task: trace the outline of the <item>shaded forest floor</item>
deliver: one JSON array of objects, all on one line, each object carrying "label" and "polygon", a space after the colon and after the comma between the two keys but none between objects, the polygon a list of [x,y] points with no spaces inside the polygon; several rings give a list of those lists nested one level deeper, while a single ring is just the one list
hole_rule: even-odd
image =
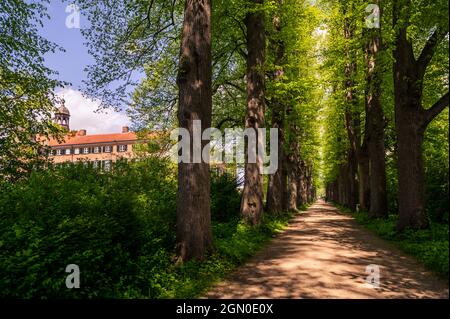
[{"label": "shaded forest floor", "polygon": [[[437,277],[425,269],[421,264],[392,245],[359,225],[353,218],[340,212],[336,207],[319,200],[305,212],[294,218],[285,232],[281,233],[262,251],[255,255],[250,261],[233,272],[228,278],[211,289],[205,296],[209,298],[449,298],[448,282]],[[380,288],[369,287],[366,283],[366,267],[373,264],[380,266]]]}]

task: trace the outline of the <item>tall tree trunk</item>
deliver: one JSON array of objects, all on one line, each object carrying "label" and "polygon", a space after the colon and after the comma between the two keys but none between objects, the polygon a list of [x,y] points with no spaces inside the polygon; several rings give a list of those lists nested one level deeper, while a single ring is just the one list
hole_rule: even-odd
[{"label": "tall tree trunk", "polygon": [[300,162],[297,186],[297,207],[307,204],[308,200],[307,201],[307,196],[306,175],[306,168],[305,163],[302,159]]},{"label": "tall tree trunk", "polygon": [[287,142],[288,148],[285,158],[287,170],[287,176],[286,205],[286,209],[290,211],[297,211],[298,183],[299,178],[300,174],[300,159],[299,148],[298,135],[299,129],[297,125],[297,117],[298,115],[296,111],[292,106],[288,106],[286,111],[288,136],[290,138],[285,142]]},{"label": "tall tree trunk", "polygon": [[419,108],[422,88],[417,78],[417,72],[414,70],[415,66],[415,60],[412,45],[406,34],[406,26],[399,30],[396,46],[394,53],[396,61],[394,65],[395,119],[396,126],[398,158],[399,216],[398,228],[402,230],[409,227],[416,228],[426,228],[428,224],[425,211],[424,202],[422,144],[423,136],[421,125],[422,120],[419,113],[414,110],[415,107]]},{"label": "tall tree trunk", "polygon": [[[211,0],[187,0],[185,6],[180,55],[179,72],[177,80],[179,88],[179,110],[178,117],[180,127],[187,129],[190,133],[190,163],[180,163],[178,167],[177,225],[177,247],[179,258],[182,262],[193,258],[201,260],[212,246],[213,242],[212,237],[210,207],[210,166],[207,162],[194,163],[194,152],[202,152],[193,144],[194,128],[194,120],[201,120],[201,131],[211,126],[212,98],[211,9]],[[203,141],[202,148],[206,145],[208,141]]]},{"label": "tall tree trunk", "polygon": [[[276,95],[272,97],[272,127],[278,129],[278,154],[277,152],[279,166],[278,170],[273,174],[269,176],[267,194],[267,211],[270,213],[277,213],[283,211],[283,203],[285,202],[286,190],[286,178],[285,171],[282,166],[284,162],[284,127],[285,109],[283,101]],[[271,47],[275,55],[275,59],[274,63],[277,67],[273,76],[273,81],[280,81],[283,75],[283,70],[280,66],[283,62],[285,52],[283,40],[271,40]],[[273,18],[273,26],[278,34],[281,30],[281,15],[279,11]],[[278,10],[281,11],[282,0],[278,0]]]},{"label": "tall tree trunk", "polygon": [[343,203],[343,191],[342,174],[341,176],[342,168],[342,164],[340,168],[339,167],[339,172],[337,180],[337,192],[336,196],[337,198],[336,202],[342,205]]},{"label": "tall tree trunk", "polygon": [[[358,102],[354,93],[354,81],[353,79],[356,73],[356,58],[351,49],[350,44],[354,37],[354,24],[347,17],[344,22],[344,37],[346,41],[345,53],[346,59],[346,63],[344,72],[345,78],[344,86],[345,88],[345,119],[348,136],[351,147],[349,151],[348,158],[352,160],[352,163],[349,162],[348,182],[349,193],[348,191],[347,206],[352,209],[356,209],[356,203],[359,202],[361,206],[366,206],[366,200],[364,192],[359,195],[358,192],[359,188],[357,180],[365,182],[368,177],[361,175],[356,179],[358,173],[362,174],[366,173],[363,169],[359,169],[358,166],[362,159],[360,124],[360,115],[357,111],[357,106]],[[344,15],[348,9],[344,7]],[[356,174],[352,173],[356,170]]]},{"label": "tall tree trunk", "polygon": [[428,223],[425,210],[424,193],[424,178],[422,152],[422,147],[424,130],[422,127],[422,121],[421,114],[414,109],[420,109],[421,92],[421,88],[414,70],[415,66],[412,46],[408,45],[409,40],[406,39],[406,30],[399,30],[404,35],[400,35],[395,52],[396,63],[394,64],[395,118],[397,138],[398,164],[398,185],[399,219],[398,226],[400,230],[410,227],[419,229],[428,227]]},{"label": "tall tree trunk", "polygon": [[339,203],[342,205],[347,206],[348,201],[348,197],[347,195],[349,191],[348,183],[347,178],[346,179],[348,173],[347,164],[342,164],[340,168],[338,183],[339,183]]},{"label": "tall tree trunk", "polygon": [[358,192],[360,209],[364,210],[368,210],[370,206],[370,195],[369,172],[370,169],[369,164],[369,158],[367,150],[365,145],[361,150],[358,163],[358,188],[359,186]]},{"label": "tall tree trunk", "polygon": [[272,127],[278,129],[278,160],[279,166],[276,172],[268,176],[267,197],[267,211],[270,213],[278,213],[283,211],[283,204],[285,200],[286,192],[286,172],[282,165],[285,162],[284,157],[284,130],[283,126],[284,120],[284,107],[280,104],[275,102],[273,105],[272,116]]},{"label": "tall tree trunk", "polygon": [[356,205],[358,202],[358,186],[356,182],[356,178],[358,171],[358,165],[355,153],[349,152],[348,156],[348,160],[347,175],[346,177],[348,185],[347,198],[346,206],[354,211],[356,209]]},{"label": "tall tree trunk", "polygon": [[[265,87],[264,72],[263,68],[265,63],[265,37],[264,14],[261,10],[254,12],[249,12],[246,17],[247,37],[247,97],[246,128],[256,129],[264,127],[265,95]],[[246,162],[244,187],[241,204],[241,213],[244,219],[251,224],[255,225],[260,223],[263,211],[263,185],[262,164],[257,155],[257,163],[250,163]],[[252,0],[253,5],[262,4],[264,0]],[[265,142],[258,139],[256,145]],[[247,153],[254,150],[249,150],[247,142]],[[254,131],[257,137],[258,131]]]},{"label": "tall tree trunk", "polygon": [[298,184],[297,180],[298,178],[297,171],[298,167],[297,169],[295,162],[291,160],[288,160],[289,164],[288,166],[289,168],[287,176],[287,210],[290,211],[297,211],[297,196],[298,192],[297,190]]},{"label": "tall tree trunk", "polygon": [[337,181],[334,181],[332,185],[332,198],[333,202],[338,202],[338,185]]},{"label": "tall tree trunk", "polygon": [[306,174],[307,172],[306,179],[306,203],[311,203],[313,200],[313,193],[312,176],[313,172],[312,171],[312,166],[306,166]]},{"label": "tall tree trunk", "polygon": [[428,39],[417,60],[414,55],[412,42],[407,35],[407,31],[411,10],[411,0],[397,0],[394,5],[394,24],[397,28],[394,70],[395,120],[397,137],[398,161],[399,215],[398,228],[402,230],[409,228],[419,229],[428,227],[428,223],[425,208],[423,158],[422,153],[423,136],[427,126],[443,109],[449,105],[449,97],[448,92],[443,96],[430,108],[425,110],[422,105],[423,79],[427,68],[436,50],[437,45],[448,35],[448,24],[444,30],[442,26],[437,27],[434,32]]},{"label": "tall tree trunk", "polygon": [[[384,130],[385,125],[383,111],[380,99],[381,97],[381,78],[382,74],[380,68],[379,56],[381,48],[381,30],[378,28],[368,29],[368,38],[366,46],[366,58],[367,70],[366,72],[367,84],[366,105],[367,141],[370,165],[370,205],[369,216],[373,218],[379,218],[388,216],[386,182],[386,176],[385,153],[384,139],[385,135]],[[381,1],[377,0],[375,3],[379,5]]]},{"label": "tall tree trunk", "polygon": [[428,221],[426,216],[424,194],[424,178],[422,153],[423,135],[422,129],[411,125],[407,125],[405,121],[410,121],[417,123],[417,117],[415,112],[406,112],[404,111],[396,116],[396,122],[398,149],[398,178],[399,192],[398,196],[399,206],[399,218],[398,227],[402,230],[409,227],[419,229],[428,227]]}]

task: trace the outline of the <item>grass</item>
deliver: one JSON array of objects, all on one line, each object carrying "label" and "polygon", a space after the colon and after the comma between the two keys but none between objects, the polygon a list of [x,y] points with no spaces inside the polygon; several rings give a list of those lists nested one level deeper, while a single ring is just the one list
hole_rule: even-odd
[{"label": "grass", "polygon": [[407,230],[403,232],[397,232],[396,226],[398,215],[394,214],[390,214],[388,218],[384,219],[372,219],[368,217],[367,213],[363,211],[357,212],[352,211],[339,205],[335,205],[344,213],[351,214],[357,222],[380,237],[392,243],[406,253],[414,257],[428,269],[432,271],[442,278],[449,279],[449,229],[448,225],[431,222],[429,229],[419,230]]},{"label": "grass", "polygon": [[216,283],[221,280],[238,266],[243,264],[270,242],[274,235],[283,231],[295,214],[291,213],[285,213],[274,216],[268,214],[264,216],[262,224],[257,227],[251,227],[237,220],[225,223],[213,223],[213,232],[216,249],[214,253],[202,262],[191,261],[180,266],[172,266],[172,269],[167,269],[168,273],[172,273],[172,283],[164,279],[164,285],[166,286],[165,293],[161,294],[158,298],[197,298],[203,294]]}]

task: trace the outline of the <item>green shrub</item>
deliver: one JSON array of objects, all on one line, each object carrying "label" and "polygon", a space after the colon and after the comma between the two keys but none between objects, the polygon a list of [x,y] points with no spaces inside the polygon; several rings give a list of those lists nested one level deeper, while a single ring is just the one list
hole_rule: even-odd
[{"label": "green shrub", "polygon": [[[112,173],[103,173],[82,164],[50,169],[34,173],[27,180],[5,186],[0,195],[0,279],[0,296],[27,298],[34,297],[48,298],[63,297],[119,297],[123,286],[133,285],[133,275],[139,267],[138,258],[144,254],[150,258],[158,252],[158,247],[174,247],[175,208],[174,203],[176,184],[167,164],[153,159],[131,165],[119,162]],[[65,267],[69,264],[77,264],[80,268],[82,289],[67,289],[65,285]]]},{"label": "green shrub", "polygon": [[237,189],[237,185],[235,177],[231,174],[226,172],[220,174],[216,171],[212,171],[211,176],[211,217],[213,221],[224,222],[239,218],[241,197]]},{"label": "green shrub", "polygon": [[[191,298],[197,296],[232,269],[243,262],[261,248],[272,236],[286,225],[291,215],[265,216],[261,227],[251,227],[242,223],[239,218],[240,195],[232,177],[227,174],[212,174],[211,187],[213,227],[216,249],[203,263],[193,261],[180,265],[174,263],[176,212],[176,168],[164,160],[150,159],[130,164],[117,162],[112,172],[104,173],[83,164],[52,168],[34,173],[28,178],[14,184],[3,182],[0,186],[0,297],[19,298]],[[68,289],[65,284],[66,275],[65,269],[70,263],[80,266],[80,289]]]}]

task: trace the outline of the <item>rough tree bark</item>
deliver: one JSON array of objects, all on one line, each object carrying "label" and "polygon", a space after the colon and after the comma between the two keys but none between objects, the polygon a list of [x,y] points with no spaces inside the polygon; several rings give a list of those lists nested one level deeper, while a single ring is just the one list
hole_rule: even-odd
[{"label": "rough tree bark", "polygon": [[352,210],[356,209],[356,205],[358,202],[358,185],[355,181],[357,176],[358,170],[358,165],[355,153],[349,151],[347,162],[347,173],[346,177],[347,185],[347,191],[346,206]]},{"label": "rough tree bark", "polygon": [[291,106],[293,105],[288,105],[286,110],[287,124],[287,133],[288,138],[287,143],[288,148],[285,157],[287,172],[287,185],[286,196],[285,198],[286,202],[285,206],[288,211],[297,211],[298,182],[300,174],[300,160],[298,134],[299,130],[296,119],[297,119],[297,115],[296,110]]},{"label": "rough tree bark", "polygon": [[311,164],[311,166],[309,166],[310,170],[309,178],[310,194],[310,198],[309,202],[311,203],[316,199],[315,195],[314,178],[314,168]]},{"label": "rough tree bark", "polygon": [[[370,205],[370,185],[369,181],[370,181],[369,173],[370,169],[367,138],[365,134],[363,144],[359,152],[358,165],[358,190],[359,202],[360,208],[365,210],[369,209]],[[367,135],[367,129],[365,133]]]},{"label": "rough tree bark", "polygon": [[[285,107],[283,101],[276,95],[272,97],[271,105],[272,111],[272,127],[278,129],[278,158],[279,168],[275,173],[269,176],[267,192],[267,211],[270,213],[278,213],[283,211],[286,193],[286,173],[283,168],[284,158],[284,129]],[[277,68],[273,75],[273,81],[280,81],[283,75],[283,69],[281,66],[283,62],[285,53],[284,44],[282,40],[271,40],[271,47],[274,53],[275,57],[274,63]],[[274,29],[277,33],[281,32],[281,15],[279,11],[273,18]],[[284,0],[278,0],[278,6],[280,11]]]},{"label": "rough tree bark", "polygon": [[[367,69],[366,74],[367,89],[366,98],[366,124],[367,143],[369,158],[370,203],[369,216],[373,218],[379,218],[388,216],[386,180],[385,150],[384,139],[385,136],[384,131],[385,124],[383,111],[380,98],[381,96],[381,72],[379,63],[379,56],[381,48],[381,32],[380,28],[367,29],[366,58]],[[380,6],[380,0],[376,0],[374,3]]]},{"label": "rough tree bark", "polygon": [[[366,195],[368,192],[368,184],[369,180],[367,166],[367,157],[365,144],[361,145],[360,115],[357,110],[357,100],[354,91],[354,77],[356,73],[356,58],[350,47],[349,43],[354,39],[354,24],[347,17],[344,22],[344,37],[346,41],[345,54],[347,60],[344,73],[345,77],[345,103],[346,101],[345,117],[346,127],[350,143],[349,158],[355,162],[350,163],[349,168],[352,172],[349,172],[349,187],[351,190],[347,203],[349,208],[356,209],[356,203],[359,203],[361,209],[368,209],[368,199]],[[352,179],[351,176],[359,176],[358,179]],[[356,170],[356,174],[353,175],[353,170]],[[346,12],[346,8],[344,8],[344,15]]]},{"label": "rough tree bark", "polygon": [[297,212],[297,203],[298,189],[297,191],[298,183],[298,168],[297,161],[294,154],[289,154],[287,157],[288,168],[287,177],[287,194],[286,198],[287,202],[287,210]]},{"label": "rough tree bark", "polygon": [[422,152],[423,138],[427,126],[443,109],[449,105],[449,97],[448,92],[443,96],[429,109],[424,109],[422,104],[423,84],[424,75],[438,45],[448,35],[448,26],[438,26],[428,40],[417,59],[414,56],[412,40],[406,35],[411,11],[411,0],[397,0],[394,6],[394,24],[397,28],[396,45],[394,52],[395,61],[394,66],[395,123],[397,136],[398,158],[398,189],[399,214],[398,229],[403,230],[407,228],[419,229],[429,227],[425,209],[424,182],[424,174]]},{"label": "rough tree bark", "polygon": [[301,159],[299,167],[299,171],[297,191],[297,207],[301,206],[307,203],[308,201],[307,196],[306,175],[306,167],[305,162]]},{"label": "rough tree bark", "polygon": [[[245,123],[246,128],[255,129],[264,127],[265,95],[265,82],[263,69],[265,61],[265,40],[264,13],[261,11],[254,11],[248,13],[245,20],[247,31],[247,107]],[[257,163],[250,163],[246,162],[245,169],[245,179],[241,205],[241,213],[244,219],[250,224],[255,225],[260,224],[263,211],[263,176],[260,170],[263,167],[258,156]],[[255,6],[262,4],[264,0],[253,0],[251,1]],[[258,139],[257,144],[265,142]],[[250,151],[247,146],[247,154]],[[257,131],[254,132],[258,136]]]},{"label": "rough tree bark", "polygon": [[[211,0],[186,0],[185,6],[180,55],[179,70],[177,81],[179,89],[179,104],[178,117],[180,127],[187,129],[190,133],[190,163],[179,163],[178,168],[177,223],[177,248],[179,260],[184,261],[192,259],[203,259],[213,243],[212,238],[210,207],[210,166],[207,162],[193,163],[194,152],[202,151],[194,147],[193,138],[193,126],[194,120],[201,120],[201,131],[211,126],[212,94],[211,19]],[[206,145],[207,141],[203,141],[202,146]]]}]

